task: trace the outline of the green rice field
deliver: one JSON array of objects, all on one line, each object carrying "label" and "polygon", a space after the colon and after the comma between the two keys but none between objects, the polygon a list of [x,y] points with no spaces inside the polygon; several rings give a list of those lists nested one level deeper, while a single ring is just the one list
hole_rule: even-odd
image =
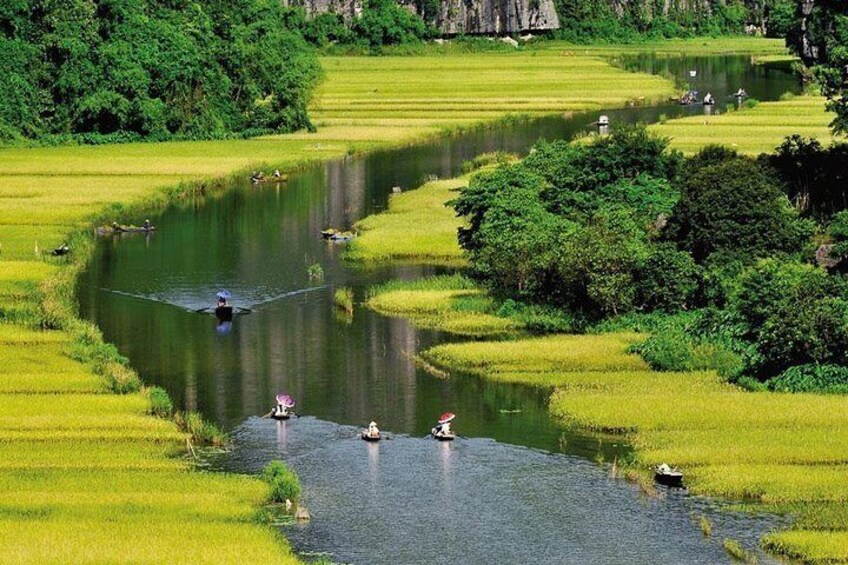
[{"label": "green rice field", "polygon": [[[116,396],[92,365],[72,358],[78,331],[41,329],[58,300],[55,279],[85,260],[83,247],[72,251],[71,260],[50,258],[47,253],[72,233],[91,228],[95,221],[141,222],[139,210],[159,206],[205,187],[214,190],[222,178],[260,168],[293,170],[305,164],[379,148],[403,144],[516,115],[538,115],[623,105],[629,101],[662,99],[675,91],[671,83],[661,78],[627,73],[602,59],[623,51],[621,47],[584,48],[551,43],[513,53],[457,54],[450,56],[325,58],[326,80],[315,97],[312,114],[319,132],[238,140],[50,148],[0,147],[0,343],[0,549],[3,563],[113,563],[118,561],[185,563],[297,562],[284,540],[256,517],[268,493],[266,484],[252,478],[200,472],[185,455],[187,438],[173,422],[148,415],[149,403],[143,391]],[[768,540],[793,553],[842,545],[810,542],[820,531],[810,528]],[[667,53],[704,51],[703,40],[663,45]],[[780,50],[773,42],[753,41],[742,46],[752,53],[774,54]],[[615,369],[640,371],[621,355],[614,361]],[[441,240],[438,256],[456,259],[456,251]],[[383,248],[377,256],[398,257],[409,251]],[[715,52],[740,50],[736,39],[732,46],[715,43]],[[580,362],[591,368],[594,353],[587,350]],[[601,94],[593,86],[602,82],[613,95]],[[439,200],[452,184],[439,184]],[[671,449],[657,442],[654,449]]]},{"label": "green rice field", "polygon": [[818,139],[825,146],[830,144],[833,138],[828,126],[835,116],[825,111],[825,98],[817,96],[787,96],[785,100],[761,103],[750,109],[746,108],[713,116],[696,116],[670,120],[662,124],[656,124],[649,127],[652,131],[671,139],[671,146],[691,155],[707,144],[722,144],[733,148],[742,154],[755,155],[766,152],[771,152],[790,134],[799,134],[805,137]]},{"label": "green rice field", "polygon": [[429,182],[412,191],[390,196],[388,211],[369,216],[354,225],[358,235],[349,246],[346,258],[358,261],[370,262],[391,261],[395,262],[412,261],[419,263],[454,266],[466,265],[457,241],[457,229],[462,225],[453,210],[446,202],[455,197],[459,189],[468,185],[468,176],[452,179]]}]

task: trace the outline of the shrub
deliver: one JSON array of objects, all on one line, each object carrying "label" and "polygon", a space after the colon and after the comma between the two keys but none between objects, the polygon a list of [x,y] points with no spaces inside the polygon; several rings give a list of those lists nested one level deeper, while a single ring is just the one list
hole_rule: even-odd
[{"label": "shrub", "polygon": [[162,418],[166,418],[170,417],[173,411],[173,403],[167,391],[160,387],[150,387],[147,392],[150,405],[149,409],[149,413]]},{"label": "shrub", "polygon": [[273,460],[263,469],[262,478],[271,486],[271,491],[269,495],[269,501],[276,503],[283,503],[287,500],[294,502],[298,500],[301,490],[299,479],[296,473],[283,462],[278,460]]},{"label": "shrub", "polygon": [[188,412],[186,413],[178,412],[174,418],[179,428],[184,432],[190,435],[191,439],[196,443],[219,446],[226,444],[228,440],[227,435],[214,424],[204,420],[201,415],[196,412]]},{"label": "shrub", "polygon": [[310,281],[320,282],[324,280],[324,270],[321,264],[315,263],[308,266],[307,270],[307,274]]},{"label": "shrub", "polygon": [[335,290],[334,295],[334,302],[337,307],[349,314],[353,314],[354,304],[354,299],[353,290],[348,287],[342,287]]},{"label": "shrub", "polygon": [[848,394],[848,367],[843,366],[806,364],[791,367],[775,377],[766,382],[769,389],[778,392],[803,392]]},{"label": "shrub", "polygon": [[688,253],[677,250],[675,245],[670,243],[661,243],[653,246],[647,259],[639,268],[636,278],[638,290],[638,301],[644,308],[665,310],[669,312],[688,308],[694,305],[695,297],[701,283],[701,270]]},{"label": "shrub", "polygon": [[693,347],[690,339],[681,328],[672,327],[654,334],[643,342],[632,347],[632,351],[641,355],[652,369],[664,371],[685,371],[691,368],[693,361]]}]

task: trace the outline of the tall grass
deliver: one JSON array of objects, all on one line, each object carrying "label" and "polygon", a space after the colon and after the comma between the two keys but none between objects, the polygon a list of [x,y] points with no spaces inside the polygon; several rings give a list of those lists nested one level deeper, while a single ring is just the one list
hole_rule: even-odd
[{"label": "tall grass", "polygon": [[349,315],[353,315],[354,305],[354,299],[353,290],[349,287],[342,287],[335,290],[334,295],[334,302],[337,307]]}]

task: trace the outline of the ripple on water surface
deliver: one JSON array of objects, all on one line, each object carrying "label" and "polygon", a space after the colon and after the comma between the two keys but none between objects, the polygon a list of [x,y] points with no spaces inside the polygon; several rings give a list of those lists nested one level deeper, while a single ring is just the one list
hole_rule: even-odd
[{"label": "ripple on water surface", "polygon": [[[746,517],[744,527],[737,530],[733,515],[719,514],[698,499],[677,495],[647,498],[629,483],[609,478],[606,470],[581,458],[508,445],[485,439],[460,439],[450,444],[400,435],[375,445],[357,439],[357,429],[307,417],[284,422],[251,418],[235,431],[234,450],[223,463],[231,470],[256,472],[271,459],[281,458],[297,470],[305,487],[304,500],[313,517],[311,522],[286,529],[285,534],[299,552],[328,552],[335,562],[364,564],[403,563],[554,563],[595,564],[626,563],[723,563],[729,561],[719,542],[725,537],[739,538],[749,547],[757,546],[751,530],[762,532],[775,524],[773,517]],[[692,512],[708,513],[717,526],[712,540],[705,540],[691,517]],[[751,528],[753,521],[761,521],[760,527]]]}]

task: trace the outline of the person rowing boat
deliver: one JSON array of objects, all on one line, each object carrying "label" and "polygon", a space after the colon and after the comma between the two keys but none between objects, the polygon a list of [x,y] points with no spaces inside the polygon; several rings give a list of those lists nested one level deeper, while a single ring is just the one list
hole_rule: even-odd
[{"label": "person rowing boat", "polygon": [[455,417],[455,414],[447,412],[440,417],[436,426],[432,428],[431,433],[432,437],[441,441],[452,441],[456,436],[451,428],[450,423]]},{"label": "person rowing boat", "polygon": [[377,426],[376,422],[371,421],[367,429],[362,431],[361,436],[363,440],[368,441],[379,441],[381,438],[381,433]]}]

